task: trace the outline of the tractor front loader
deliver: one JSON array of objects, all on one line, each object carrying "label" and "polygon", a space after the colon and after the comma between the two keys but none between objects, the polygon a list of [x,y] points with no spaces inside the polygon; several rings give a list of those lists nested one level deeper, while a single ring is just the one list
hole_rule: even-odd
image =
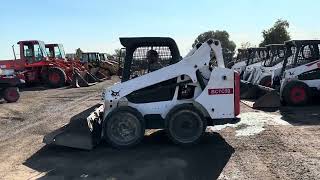
[{"label": "tractor front loader", "polygon": [[[194,145],[200,140],[207,126],[212,126],[218,124],[235,123],[240,120],[236,117],[240,111],[240,77],[238,73],[230,69],[225,68],[222,53],[221,45],[219,41],[211,39],[197,46],[197,49],[182,59],[174,39],[159,37],[144,37],[142,38],[120,38],[120,42],[126,49],[126,53],[121,83],[117,83],[103,90],[103,105],[91,108],[79,115],[77,121],[75,116],[70,124],[45,136],[44,143],[87,149],[91,149],[103,139],[116,148],[128,148],[136,145],[143,139],[146,129],[164,129],[173,143],[183,145]],[[209,65],[213,51],[217,63],[217,67]]]},{"label": "tractor front loader", "polygon": [[61,58],[55,57],[49,57],[44,42],[36,40],[30,40],[26,41],[19,41],[18,44],[20,48],[20,58],[16,59],[15,52],[14,53],[15,60],[8,60],[0,61],[0,65],[2,69],[9,70],[14,70],[14,72],[18,74],[22,73],[24,75],[26,84],[29,85],[36,83],[41,83],[47,85],[51,87],[56,88],[72,84],[76,87],[84,86],[88,86],[94,84],[95,80],[88,74],[84,67],[77,64],[71,62],[67,62],[63,57],[64,53],[63,54],[60,48],[58,52],[62,53]]},{"label": "tractor front loader", "polygon": [[62,44],[46,44],[45,46],[48,54],[48,57],[52,62],[59,63],[59,66],[65,66],[69,67],[69,70],[72,69],[68,78],[70,80],[66,81],[73,87],[87,87],[93,85],[94,85],[98,82],[100,82],[100,79],[96,77],[91,73],[78,61],[68,61],[66,58],[64,49]]}]

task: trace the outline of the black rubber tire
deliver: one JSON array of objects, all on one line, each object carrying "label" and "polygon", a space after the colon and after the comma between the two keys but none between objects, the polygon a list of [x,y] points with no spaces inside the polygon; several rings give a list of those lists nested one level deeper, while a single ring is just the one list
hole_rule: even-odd
[{"label": "black rubber tire", "polygon": [[[287,84],[286,85],[283,90],[282,96],[284,103],[285,104],[291,106],[301,106],[305,105],[309,102],[310,98],[309,100],[310,95],[309,88],[305,83],[297,81],[292,81]],[[303,91],[304,95],[304,98],[300,97],[301,99],[300,101],[299,99],[299,95],[301,96],[302,93],[298,94],[300,93],[297,94],[293,92],[296,87],[297,89],[298,87],[299,91]],[[298,100],[294,100],[293,98],[298,96]],[[293,94],[296,94],[296,96],[291,95]]]},{"label": "black rubber tire", "polygon": [[[189,146],[197,143],[201,138],[205,132],[207,124],[206,120],[204,116],[200,110],[199,110],[191,104],[182,104],[174,107],[168,114],[165,120],[165,128],[170,139],[176,144],[185,146]],[[186,125],[188,125],[188,127],[182,127]]]},{"label": "black rubber tire", "polygon": [[20,96],[19,88],[17,87],[10,87],[6,88],[3,92],[3,96],[4,100],[8,102],[9,103],[17,102],[19,100]]},{"label": "black rubber tire", "polygon": [[[143,117],[141,113],[137,110],[131,107],[125,106],[121,107],[119,107],[110,112],[104,121],[103,125],[104,137],[105,140],[114,147],[119,149],[123,149],[132,147],[140,143],[144,136],[145,130],[145,122]],[[120,139],[124,136],[120,134],[119,130],[120,130],[119,126],[123,126],[127,125],[127,130],[128,128],[128,124],[125,124],[126,119],[127,123],[132,123],[129,125],[135,125],[134,126],[130,126],[134,128],[134,136],[132,136],[130,140],[126,141],[122,141]],[[126,132],[125,131],[122,127],[122,133]],[[118,130],[114,129],[115,127],[117,125]],[[131,118],[131,122],[127,120]],[[117,123],[122,123],[122,124],[115,124]],[[113,129],[115,130],[113,132],[112,129]],[[122,120],[123,122],[119,121]]]},{"label": "black rubber tire", "polygon": [[[62,87],[66,85],[66,75],[64,71],[61,68],[55,67],[51,68],[49,68],[48,71],[48,76],[47,81],[49,86],[53,88],[57,88]],[[58,79],[54,81],[54,80],[50,77],[54,75],[55,73],[55,75]]]},{"label": "black rubber tire", "polygon": [[270,87],[270,89],[272,85],[271,82],[271,76],[266,76],[264,77],[260,80],[259,85],[267,87]]}]

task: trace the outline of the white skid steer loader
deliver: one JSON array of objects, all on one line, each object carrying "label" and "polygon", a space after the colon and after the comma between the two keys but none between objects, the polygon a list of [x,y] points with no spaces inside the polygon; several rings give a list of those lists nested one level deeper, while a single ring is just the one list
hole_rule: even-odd
[{"label": "white skid steer loader", "polygon": [[266,49],[265,47],[260,47],[258,48],[250,48],[248,49],[249,57],[248,62],[247,60],[247,65],[244,71],[244,73],[242,79],[246,81],[250,82],[254,73],[255,67],[260,67],[265,59],[267,54]]},{"label": "white skid steer loader", "polygon": [[266,45],[267,51],[268,52],[267,57],[263,63],[261,67],[256,67],[256,69],[251,82],[252,83],[256,85],[259,85],[267,87],[273,87],[272,84],[272,72],[278,69],[281,69],[283,65],[284,56],[285,52],[284,48],[284,44],[269,44],[271,45]]},{"label": "white skid steer loader", "polygon": [[293,40],[285,42],[286,48],[286,55],[287,57],[284,61],[282,69],[282,75],[280,91],[280,98],[284,105],[298,106],[305,105],[313,99],[320,96],[320,40]]},{"label": "white skid steer loader", "polygon": [[237,56],[233,62],[232,62],[233,64],[231,68],[232,69],[236,71],[240,74],[241,77],[246,67],[248,58],[248,50],[246,49],[238,49],[238,53]]},{"label": "white skid steer loader", "polygon": [[[103,91],[104,104],[95,109],[86,119],[90,138],[86,138],[85,143],[92,143],[84,145],[80,135],[79,140],[72,140],[71,146],[65,139],[72,139],[71,131],[64,129],[48,135],[43,139],[46,144],[50,143],[78,148],[90,149],[103,138],[114,147],[121,148],[132,147],[140,142],[144,136],[146,129],[165,129],[170,139],[176,144],[187,145],[196,144],[205,131],[206,127],[216,124],[235,123],[240,120],[236,117],[240,110],[240,77],[238,73],[224,67],[221,45],[219,41],[211,39],[200,45],[189,53],[185,58],[181,59],[177,46],[174,40],[170,38],[152,37],[142,38],[120,38],[120,42],[126,49],[126,53],[121,83],[117,83]],[[218,67],[212,67],[210,62],[212,51]]]},{"label": "white skid steer loader", "polygon": [[247,69],[245,78],[247,81],[241,80],[241,98],[243,103],[253,108],[259,109],[264,108],[276,108],[280,106],[280,101],[279,97],[278,92],[270,87],[271,81],[271,76],[270,72],[272,72],[272,68],[267,68],[267,65],[275,61],[271,60],[274,58],[272,52],[271,47],[267,46],[266,48],[253,48],[252,50],[253,54],[250,58],[255,57],[258,62],[253,66]]}]

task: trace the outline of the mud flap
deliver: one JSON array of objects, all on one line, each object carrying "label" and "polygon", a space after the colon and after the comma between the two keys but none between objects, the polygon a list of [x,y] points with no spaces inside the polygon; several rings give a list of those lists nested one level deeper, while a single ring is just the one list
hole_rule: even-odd
[{"label": "mud flap", "polygon": [[[250,107],[257,109],[262,108],[277,108],[281,106],[279,93],[274,89],[258,85],[251,85],[255,87],[252,87],[251,90],[248,90],[247,99],[241,100],[241,102],[249,106]],[[256,93],[254,94],[248,94],[250,93]]]},{"label": "mud flap", "polygon": [[46,144],[51,144],[75,148],[87,150],[93,149],[96,145],[100,143],[101,139],[102,126],[101,123],[101,118],[103,111],[103,105],[98,104],[82,112],[71,118],[70,123],[44,136],[43,141]]}]

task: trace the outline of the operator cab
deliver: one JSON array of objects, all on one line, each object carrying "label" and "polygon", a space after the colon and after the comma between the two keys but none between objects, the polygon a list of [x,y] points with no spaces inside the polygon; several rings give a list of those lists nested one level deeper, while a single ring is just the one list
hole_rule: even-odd
[{"label": "operator cab", "polygon": [[126,48],[125,51],[124,66],[122,76],[122,82],[128,81],[128,80],[148,73],[162,68],[170,65],[176,63],[181,60],[180,53],[176,44],[174,40],[170,38],[164,37],[143,37],[139,38],[120,38],[121,44]]},{"label": "operator cab", "polygon": [[267,49],[263,47],[259,47],[261,48],[250,48],[248,49],[248,53],[247,66],[255,64],[265,60],[267,56],[267,52],[266,51]]},{"label": "operator cab", "polygon": [[[134,78],[148,73],[176,63],[180,61],[181,57],[177,45],[173,39],[165,37],[142,37],[140,38],[120,38],[121,44],[126,48],[125,50],[124,67],[122,73],[122,82],[124,82]],[[176,87],[171,85],[177,83],[177,78],[173,78],[135,91],[127,96],[128,100],[133,103],[147,103],[152,102],[167,101],[172,100]]]},{"label": "operator cab", "polygon": [[47,53],[50,59],[56,59],[54,58],[61,59],[66,59],[66,57],[63,46],[62,44],[47,44],[45,45]]},{"label": "operator cab", "polygon": [[320,59],[320,55],[319,51],[320,45],[320,40],[291,40],[293,41],[289,41],[285,42],[286,52],[286,58],[285,58],[283,67],[282,71],[283,71],[303,65],[307,64]]},{"label": "operator cab", "polygon": [[99,57],[102,62],[105,61],[107,61],[107,55],[104,53],[99,53]]},{"label": "operator cab", "polygon": [[283,61],[285,53],[285,48],[283,44],[269,44],[271,45],[266,45],[267,51],[267,56],[264,63],[263,64],[264,67],[272,67],[279,63]]},{"label": "operator cab", "polygon": [[30,64],[37,63],[44,60],[48,57],[48,54],[47,54],[44,42],[40,41],[19,41],[18,43],[20,46],[20,53],[22,56],[22,60],[23,58],[25,59],[27,64]]},{"label": "operator cab", "polygon": [[85,53],[82,53],[80,60],[80,62],[85,64],[86,63],[90,63],[99,64],[101,60],[100,57],[99,53],[97,52],[89,52]]}]

